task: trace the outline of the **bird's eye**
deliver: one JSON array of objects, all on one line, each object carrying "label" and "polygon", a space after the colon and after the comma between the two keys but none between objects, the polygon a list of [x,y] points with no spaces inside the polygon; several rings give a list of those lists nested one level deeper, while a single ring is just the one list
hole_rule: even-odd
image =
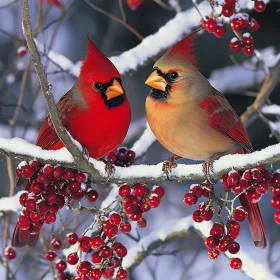
[{"label": "bird's eye", "polygon": [[101,90],[102,88],[102,83],[98,82],[96,82],[95,81],[94,86],[97,90]]},{"label": "bird's eye", "polygon": [[169,75],[172,80],[174,80],[178,78],[179,76],[177,72],[171,72]]}]

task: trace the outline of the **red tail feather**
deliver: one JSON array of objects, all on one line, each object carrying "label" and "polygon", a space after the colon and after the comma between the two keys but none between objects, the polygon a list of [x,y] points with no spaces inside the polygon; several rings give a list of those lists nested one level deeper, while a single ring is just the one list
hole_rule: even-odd
[{"label": "red tail feather", "polygon": [[267,241],[265,229],[262,217],[257,203],[252,203],[248,201],[245,194],[242,194],[239,198],[241,205],[245,207],[248,211],[248,220],[251,233],[255,246],[261,248],[266,248],[267,244]]}]

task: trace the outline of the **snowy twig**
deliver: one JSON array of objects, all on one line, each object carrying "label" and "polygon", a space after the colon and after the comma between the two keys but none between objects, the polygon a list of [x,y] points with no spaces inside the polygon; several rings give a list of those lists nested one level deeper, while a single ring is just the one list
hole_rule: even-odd
[{"label": "snowy twig", "polygon": [[[92,169],[96,170],[96,175],[92,179],[93,182],[100,183],[105,182],[107,179],[104,169],[104,163],[90,158],[86,165],[80,165],[80,162],[75,161],[65,147],[57,151],[51,151],[43,150],[39,147],[31,144],[20,138],[6,139],[0,138],[0,153],[24,160],[31,160],[35,158],[42,163],[58,164],[63,166],[81,170],[82,172],[90,173]],[[223,174],[228,172],[233,169],[238,170],[244,170],[263,164],[272,164],[280,160],[280,144],[276,144],[268,147],[260,151],[244,155],[239,154],[235,155],[227,155],[214,162],[215,179],[221,178]],[[108,182],[118,184],[125,183],[133,185],[139,182],[144,182],[148,183],[161,181],[166,179],[166,175],[162,170],[162,162],[155,165],[135,165],[128,167],[116,167],[116,170]],[[207,179],[202,171],[202,164],[197,164],[189,165],[179,164],[177,168],[173,169],[171,176],[174,180],[180,181]]]},{"label": "snowy twig", "polygon": [[274,67],[271,67],[269,73],[265,78],[264,82],[255,100],[240,117],[242,122],[248,126],[253,122],[255,118],[261,110],[263,106],[273,90],[276,86],[278,84],[280,72],[280,59],[279,59]]},{"label": "snowy twig", "polygon": [[[156,230],[140,240],[137,244],[128,249],[128,253],[126,257],[123,261],[123,265],[130,273],[148,256],[156,249],[168,244],[180,238],[192,233],[196,233],[204,239],[209,235],[210,228],[213,224],[211,222],[195,223],[193,222],[191,217],[187,217],[179,220],[166,221],[164,227],[159,230]],[[280,278],[272,274],[267,268],[264,264],[258,263],[251,258],[247,253],[241,249],[236,256],[241,258],[243,260],[242,269],[243,273],[251,278],[255,280],[264,280],[268,279],[273,280],[279,280]],[[233,256],[227,252],[225,255],[230,258]]]}]

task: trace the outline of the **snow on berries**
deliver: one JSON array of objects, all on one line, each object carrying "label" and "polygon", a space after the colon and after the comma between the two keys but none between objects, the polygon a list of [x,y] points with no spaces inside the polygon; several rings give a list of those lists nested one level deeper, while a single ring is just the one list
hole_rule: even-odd
[{"label": "snow on berries", "polygon": [[[256,32],[260,28],[260,24],[253,18],[247,14],[243,13],[239,13],[238,8],[238,0],[224,0],[224,3],[213,2],[214,7],[217,7],[217,11],[212,13],[210,17],[207,16],[202,18],[200,22],[200,26],[205,29],[210,33],[214,34],[218,38],[222,38],[226,32],[226,28],[222,16],[225,18],[229,18],[230,26],[233,31],[237,37],[233,37],[229,44],[230,50],[233,52],[238,52],[242,50],[245,55],[249,56],[253,55],[255,49],[254,44],[253,36],[248,32]],[[266,9],[266,4],[262,1],[256,0],[254,3],[254,7],[257,12],[262,12]],[[242,34],[246,29],[248,31]]]},{"label": "snow on berries", "polygon": [[[212,226],[205,240],[205,246],[209,249],[208,254],[209,258],[214,260],[218,258],[221,252],[228,252],[233,255],[237,254],[240,249],[240,245],[236,240],[240,233],[241,225],[248,217],[248,208],[236,205],[237,199],[240,195],[245,195],[251,203],[258,203],[264,195],[271,191],[273,195],[271,202],[272,208],[276,209],[274,216],[275,223],[280,224],[280,169],[274,172],[267,170],[263,165],[241,172],[233,170],[223,175],[221,179],[222,186],[224,187],[225,193],[224,197],[220,197],[215,196],[215,190],[213,185],[206,183],[191,185],[189,191],[183,198],[183,202],[188,206],[193,207],[198,204],[192,215],[193,222],[200,223],[205,221],[209,221],[213,218],[215,213],[215,222]],[[242,259],[234,257],[230,261],[230,267],[234,269],[238,269],[242,268]],[[227,220],[223,221],[221,217],[222,210],[227,212]],[[248,44],[252,42],[250,36],[247,42]]]}]

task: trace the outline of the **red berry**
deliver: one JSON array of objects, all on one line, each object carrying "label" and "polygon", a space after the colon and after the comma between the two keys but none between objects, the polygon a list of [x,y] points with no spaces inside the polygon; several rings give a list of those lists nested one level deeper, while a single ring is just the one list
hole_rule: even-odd
[{"label": "red berry", "polygon": [[190,186],[190,191],[188,192],[194,194],[197,198],[201,197],[203,194],[203,187],[202,189],[201,185],[197,184],[194,184]]},{"label": "red berry", "polygon": [[121,263],[119,258],[115,257],[113,257],[110,262],[109,265],[111,267],[115,268],[119,267]]},{"label": "red berry", "polygon": [[34,197],[30,197],[32,198],[28,198],[26,201],[26,209],[29,211],[36,211],[37,206],[36,201]]},{"label": "red berry", "polygon": [[239,18],[234,18],[233,20],[232,18],[231,25],[232,30],[238,32],[242,31],[243,27],[242,23]]},{"label": "red berry", "polygon": [[209,221],[211,220],[213,216],[214,210],[213,208],[208,208],[210,209],[200,210],[201,214],[201,218],[202,217],[204,221]]},{"label": "red berry", "polygon": [[123,204],[123,208],[126,213],[129,214],[133,213],[136,209],[138,207],[132,202],[126,202]]},{"label": "red berry", "polygon": [[[86,275],[90,273],[92,266],[91,268],[91,263],[87,261],[82,261],[77,267],[77,273],[80,275]],[[84,279],[83,277],[82,279]]]},{"label": "red berry", "polygon": [[255,168],[251,170],[251,174],[253,182],[256,182],[257,183],[262,181],[263,180],[263,176],[261,171],[259,169]]},{"label": "red berry", "polygon": [[83,237],[79,238],[78,242],[78,246],[81,251],[83,252],[87,252],[91,251],[91,248],[89,243],[91,239],[89,236],[81,236]]},{"label": "red berry", "polygon": [[153,193],[157,194],[160,199],[164,196],[165,192],[163,187],[161,186],[153,186],[152,190],[152,194]]},{"label": "red berry", "polygon": [[27,179],[31,178],[34,174],[34,171],[32,167],[33,166],[27,165],[23,166],[22,165],[21,172],[22,176]]},{"label": "red berry", "polygon": [[185,204],[189,206],[193,205],[197,203],[198,199],[196,195],[192,193],[189,193],[185,194],[185,195],[183,200]]},{"label": "red berry", "polygon": [[271,183],[272,187],[276,188],[280,188],[280,173],[276,172],[273,174],[273,175]]},{"label": "red berry", "polygon": [[94,190],[91,190],[87,192],[86,195],[87,200],[92,203],[96,202],[96,201],[98,198],[98,192]]},{"label": "red berry", "polygon": [[275,223],[280,224],[280,211],[278,211],[274,213],[274,219]]},{"label": "red berry", "polygon": [[136,207],[138,204],[138,198],[136,196],[132,195],[129,195],[125,197],[123,201],[125,202],[123,203],[127,203],[130,202],[134,204]]},{"label": "red berry", "polygon": [[19,197],[19,201],[22,206],[25,206],[26,205],[26,201],[28,197],[28,193],[27,192],[23,192]]},{"label": "red berry", "polygon": [[205,239],[205,244],[207,248],[211,249],[215,248],[218,245],[219,241],[218,237],[216,236],[210,236]]},{"label": "red berry", "polygon": [[256,192],[262,195],[267,193],[269,189],[269,187],[268,183],[263,182],[259,182],[255,187]]},{"label": "red berry", "polygon": [[73,193],[71,193],[72,200],[81,200],[83,197],[85,193],[85,192],[84,190],[80,188],[77,192]]},{"label": "red berry", "polygon": [[37,173],[41,168],[41,166],[39,162],[35,160],[32,160],[30,163],[30,164],[32,167],[35,173],[36,172]]},{"label": "red berry", "polygon": [[49,206],[47,202],[45,201],[40,202],[38,205],[38,209],[39,207],[38,214],[39,212],[41,216],[42,216],[48,212],[49,210]]},{"label": "red berry", "polygon": [[72,179],[74,179],[75,173],[73,169],[67,168],[64,173],[63,178],[63,179],[68,181]]},{"label": "red berry", "polygon": [[54,167],[52,165],[46,164],[48,165],[45,165],[43,169],[43,173],[47,175],[51,178],[53,177],[53,175]]},{"label": "red berry", "polygon": [[116,255],[121,258],[125,257],[127,255],[127,251],[126,247],[122,246],[118,246],[115,251]]},{"label": "red berry", "polygon": [[37,182],[33,182],[30,188],[29,192],[31,192],[37,195],[41,193],[42,191],[42,186],[41,184]]},{"label": "red berry", "polygon": [[246,195],[247,199],[251,202],[254,203],[258,203],[260,200],[262,196],[261,194],[257,193],[255,189],[253,188],[249,188],[251,189],[247,190]]},{"label": "red berry", "polygon": [[118,242],[114,242],[112,246],[113,250],[116,251],[117,249],[118,248],[123,246],[122,243]]},{"label": "red berry", "polygon": [[46,197],[46,199],[49,205],[55,204],[57,199],[57,195],[55,194],[48,194]]},{"label": "red berry", "polygon": [[254,48],[255,47],[251,46],[250,47],[244,46],[242,50],[243,50],[243,53],[247,56],[251,56],[254,52]]},{"label": "red berry", "polygon": [[96,253],[93,253],[91,257],[91,261],[95,264],[97,264],[101,263],[102,259],[102,258],[99,254],[99,252],[94,252]]},{"label": "red berry", "polygon": [[60,249],[62,245],[62,243],[60,239],[61,238],[56,237],[54,238],[52,238],[50,243],[52,250],[53,250],[55,251]]},{"label": "red berry", "polygon": [[113,251],[110,247],[106,246],[102,246],[104,247],[101,247],[100,252],[99,254],[101,258],[110,258],[112,256],[113,252]]},{"label": "red berry", "polygon": [[214,260],[218,258],[220,254],[220,252],[216,249],[209,249],[208,254],[208,256],[209,258]]},{"label": "red berry", "polygon": [[272,207],[276,209],[280,209],[280,196],[275,196],[271,199],[271,203]]},{"label": "red berry", "polygon": [[229,176],[227,175],[229,174],[224,174],[222,177],[222,182],[225,189],[225,190],[230,191],[231,190],[231,186],[229,186],[228,181],[227,181]]},{"label": "red berry", "polygon": [[4,254],[5,258],[9,260],[12,260],[16,258],[16,252],[11,246],[10,248],[6,248]]},{"label": "red berry", "polygon": [[147,195],[149,192],[149,190],[145,184],[138,184],[134,186],[134,194],[139,197],[141,197]]},{"label": "red berry", "polygon": [[78,182],[73,181],[68,183],[68,188],[71,193],[76,193],[81,188],[81,184]]},{"label": "red berry", "polygon": [[97,250],[101,248],[104,244],[104,240],[99,236],[97,236],[95,237],[90,239],[89,243],[91,248],[95,250]]},{"label": "red berry", "polygon": [[127,4],[132,10],[136,10],[142,3],[143,0],[127,0]]},{"label": "red berry", "polygon": [[257,12],[263,12],[265,10],[266,6],[266,4],[262,1],[255,1],[255,3],[254,7]]},{"label": "red berry", "polygon": [[40,213],[36,212],[31,212],[29,216],[32,221],[39,221],[41,218],[42,217]]},{"label": "red berry", "polygon": [[238,38],[234,37],[230,42],[230,48],[232,52],[239,52],[242,48],[242,44],[240,40]]},{"label": "red berry", "polygon": [[244,33],[246,34],[243,34],[242,39],[245,46],[249,47],[253,46],[254,40],[252,36],[248,33]]},{"label": "red berry", "polygon": [[238,236],[240,232],[240,226],[239,222],[232,220],[233,221],[228,221],[227,226],[228,231],[228,235],[229,235],[235,240]]},{"label": "red berry", "polygon": [[222,11],[222,15],[226,17],[229,17],[233,15],[234,11],[234,6],[226,4],[226,5],[223,6]]},{"label": "red berry", "polygon": [[200,23],[201,28],[205,29],[206,27],[207,18],[201,18]]},{"label": "red berry", "polygon": [[128,278],[128,273],[127,271],[123,269],[119,269],[117,273],[116,278],[118,280],[127,280]]},{"label": "red berry", "polygon": [[141,228],[145,228],[147,223],[146,224],[146,219],[142,217],[142,218],[137,221],[137,226]]},{"label": "red berry", "polygon": [[75,176],[75,180],[80,183],[82,183],[86,181],[87,180],[87,176],[82,172],[80,172],[80,171],[76,173]]},{"label": "red berry", "polygon": [[115,225],[119,225],[121,223],[122,219],[120,215],[116,213],[111,213],[109,216],[109,220],[111,224]]},{"label": "red berry", "polygon": [[[113,277],[114,273],[114,268],[103,268],[102,270],[102,274],[105,279],[111,279]],[[126,0],[128,1],[130,0]]]},{"label": "red berry", "polygon": [[124,233],[129,233],[131,230],[132,229],[130,223],[128,222],[123,222],[125,223],[121,223],[120,226],[120,230]]},{"label": "red berry", "polygon": [[206,28],[207,31],[211,33],[215,32],[217,28],[217,23],[215,19],[211,18],[209,18],[205,24]]},{"label": "red berry", "polygon": [[64,168],[61,166],[56,166],[54,169],[53,173],[53,177],[56,179],[59,179],[63,177],[65,172],[65,168]]},{"label": "red berry", "polygon": [[255,32],[259,30],[260,26],[260,25],[256,20],[252,18],[249,22],[249,29],[251,32]]},{"label": "red berry", "polygon": [[230,261],[230,265],[232,268],[238,270],[236,269],[241,269],[242,265],[242,262],[240,258],[232,258]]},{"label": "red berry", "polygon": [[37,176],[37,181],[43,185],[43,186],[47,186],[50,182],[50,180],[48,176],[46,174],[42,173]]},{"label": "red berry", "polygon": [[135,152],[131,150],[128,150],[126,154],[126,159],[130,162],[132,163],[134,160],[136,156]]},{"label": "red berry", "polygon": [[232,6],[235,5],[236,1],[237,0],[225,0],[225,2],[224,0],[225,4]]},{"label": "red berry", "polygon": [[248,215],[248,211],[245,207],[241,206],[238,206],[234,211],[233,215],[235,220],[240,221],[238,222],[242,222],[247,219]]},{"label": "red berry", "polygon": [[272,193],[275,197],[276,196],[280,195],[280,188],[271,188]]},{"label": "red berry", "polygon": [[137,221],[141,219],[143,215],[143,213],[138,209],[136,209],[133,213],[129,214],[129,219],[133,221]]},{"label": "red berry", "polygon": [[210,235],[220,237],[224,234],[224,226],[222,224],[218,223],[214,223],[211,229],[210,230]]},{"label": "red berry", "polygon": [[138,205],[139,209],[143,212],[148,212],[151,208],[151,207],[148,203],[146,199],[142,199],[139,203]]},{"label": "red berry", "polygon": [[99,280],[102,276],[102,271],[100,269],[96,268],[95,268],[91,271],[90,275],[92,279],[93,280]]},{"label": "red berry", "polygon": [[219,241],[218,248],[218,250],[221,252],[226,252],[228,249],[230,245],[230,242],[228,240],[222,239]]},{"label": "red berry", "polygon": [[193,212],[192,218],[194,222],[200,223],[204,220],[203,219],[201,215],[201,212],[198,210],[197,210]]},{"label": "red berry", "polygon": [[56,262],[55,267],[57,271],[61,272],[65,270],[67,266],[66,262],[65,262],[61,260],[60,260]]},{"label": "red berry", "polygon": [[114,238],[116,235],[118,231],[118,227],[117,226],[110,223],[103,223],[103,228],[104,234],[111,238]]},{"label": "red berry", "polygon": [[19,228],[22,230],[28,230],[30,227],[30,218],[26,216],[19,216],[18,220]]},{"label": "red berry", "polygon": [[56,220],[56,214],[54,213],[48,213],[44,215],[44,220],[46,224],[51,224],[55,222]]},{"label": "red berry", "polygon": [[45,256],[46,260],[51,261],[52,261],[56,258],[57,254],[56,253],[52,251],[47,251],[49,252],[46,252]]},{"label": "red berry", "polygon": [[247,180],[245,181],[252,182],[253,181],[252,177],[251,172],[250,170],[245,170],[242,176],[242,179]]},{"label": "red berry", "polygon": [[211,192],[213,192],[213,187],[212,185],[207,183],[204,183],[201,185],[203,189],[203,196],[209,198]]},{"label": "red berry", "polygon": [[67,261],[70,265],[74,265],[78,263],[79,259],[78,254],[76,253],[70,253],[67,257]]},{"label": "red berry", "polygon": [[160,203],[160,199],[157,194],[153,193],[148,199],[148,203],[152,208],[156,208],[158,207]]},{"label": "red berry", "polygon": [[228,250],[231,254],[235,254],[239,252],[240,248],[240,247],[239,243],[235,242],[234,242],[229,246]]},{"label": "red berry", "polygon": [[226,29],[225,31],[225,26],[220,24],[218,24],[214,33],[214,34],[217,38],[221,38],[224,36]]}]

